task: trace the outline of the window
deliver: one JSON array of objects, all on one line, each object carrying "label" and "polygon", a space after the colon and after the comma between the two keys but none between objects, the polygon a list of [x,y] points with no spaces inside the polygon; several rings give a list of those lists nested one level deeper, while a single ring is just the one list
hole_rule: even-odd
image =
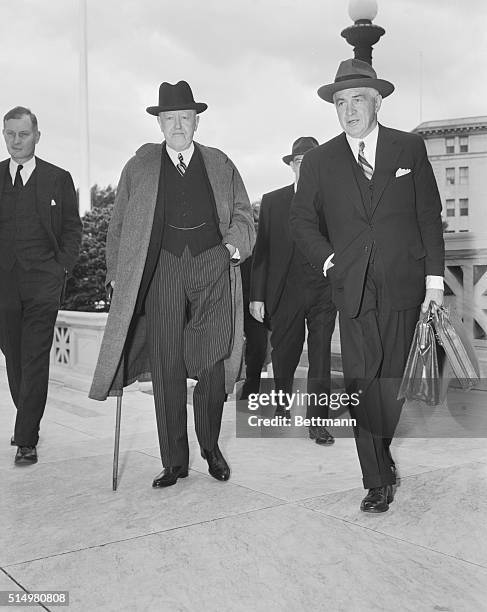
[{"label": "window", "polygon": [[460,216],[468,216],[469,212],[469,203],[468,198],[460,198],[459,201]]},{"label": "window", "polygon": [[453,154],[455,151],[455,141],[454,137],[449,137],[445,139],[446,153],[449,154]]},{"label": "window", "polygon": [[455,215],[455,200],[453,199],[447,199],[446,202],[446,216],[449,217],[454,217]]},{"label": "window", "polygon": [[449,185],[454,185],[455,183],[455,168],[446,168],[446,184]]},{"label": "window", "polygon": [[459,184],[462,185],[466,185],[468,184],[469,174],[469,168],[467,167],[460,167],[459,170]]},{"label": "window", "polygon": [[459,140],[460,150],[461,153],[465,153],[468,152],[468,136],[461,136]]}]

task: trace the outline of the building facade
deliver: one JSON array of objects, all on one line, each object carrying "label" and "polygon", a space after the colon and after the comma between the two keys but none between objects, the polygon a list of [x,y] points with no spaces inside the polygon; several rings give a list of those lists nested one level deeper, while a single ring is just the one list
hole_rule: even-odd
[{"label": "building facade", "polygon": [[487,233],[487,116],[431,121],[422,123],[412,131],[424,137],[428,155],[432,165],[440,192],[443,207],[442,216],[447,225],[444,233],[451,234],[473,232],[483,234]]}]

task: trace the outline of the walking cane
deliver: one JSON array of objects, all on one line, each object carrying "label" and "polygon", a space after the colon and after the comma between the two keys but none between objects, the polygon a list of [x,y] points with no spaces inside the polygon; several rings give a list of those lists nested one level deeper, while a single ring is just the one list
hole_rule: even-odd
[{"label": "walking cane", "polygon": [[122,399],[122,395],[117,396],[116,422],[115,429],[114,454],[113,461],[113,467],[112,488],[113,492],[117,490],[118,480],[118,473],[119,453],[120,431],[121,417]]}]

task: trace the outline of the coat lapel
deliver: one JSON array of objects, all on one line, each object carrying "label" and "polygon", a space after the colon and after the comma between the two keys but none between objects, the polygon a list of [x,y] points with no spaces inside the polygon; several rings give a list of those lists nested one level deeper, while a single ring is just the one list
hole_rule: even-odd
[{"label": "coat lapel", "polygon": [[229,206],[233,205],[233,201],[228,197],[228,191],[232,171],[231,166],[223,161],[221,155],[214,154],[212,150],[195,142],[195,145],[202,154],[208,177],[214,196],[221,231],[223,225],[227,227],[230,223],[230,211]]},{"label": "coat lapel", "polygon": [[[161,162],[161,156],[165,150],[165,143],[161,145],[147,145],[147,148],[141,156],[141,165],[143,165],[143,174],[137,182],[140,190],[137,197],[137,201],[146,220],[148,215],[151,220],[150,228],[152,227],[155,212],[160,180],[161,170],[165,160],[164,154]],[[160,213],[163,218],[164,212],[164,205]],[[164,190],[162,190],[162,197],[164,194]]]},{"label": "coat lapel", "polygon": [[48,233],[52,237],[52,230],[50,206],[54,195],[55,181],[54,175],[49,166],[41,159],[36,156],[36,206],[41,222]]},{"label": "coat lapel", "polygon": [[373,178],[374,184],[374,190],[372,202],[372,210],[371,215],[373,215],[377,207],[388,184],[393,177],[397,166],[397,160],[402,149],[401,145],[396,141],[391,131],[379,124],[379,131],[376,152],[375,166]]},{"label": "coat lapel", "polygon": [[3,193],[5,183],[6,173],[8,171],[8,167],[10,159],[7,159],[0,162],[0,198]]}]

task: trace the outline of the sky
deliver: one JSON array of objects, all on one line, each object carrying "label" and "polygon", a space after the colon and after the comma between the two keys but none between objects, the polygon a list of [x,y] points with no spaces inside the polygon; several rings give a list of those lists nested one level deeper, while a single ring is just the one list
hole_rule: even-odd
[{"label": "sky", "polygon": [[[348,14],[348,0],[178,0],[87,0],[90,167],[90,184],[116,185],[123,165],[143,143],[163,140],[155,118],[145,112],[145,107],[157,104],[160,82],[189,81],[196,101],[207,102],[209,109],[201,115],[196,141],[221,149],[234,161],[243,178],[252,201],[259,199],[262,194],[292,182],[292,172],[282,161],[297,137],[313,135],[322,143],[341,132],[333,105],[320,100],[315,91],[322,85],[333,81],[339,62],[353,56],[353,51],[339,33],[352,22]],[[378,0],[379,10],[374,22],[387,30],[373,51],[373,64],[379,76],[395,83],[396,91],[384,101],[380,114],[381,123],[398,129],[412,130],[420,121],[486,115],[487,3],[483,0]],[[35,154],[70,171],[77,185],[81,174],[80,97],[80,25],[79,0],[18,0],[3,5],[0,25],[2,89],[0,111],[2,115],[15,105],[28,106],[38,117],[41,139]],[[2,159],[8,156],[3,141]]]}]

